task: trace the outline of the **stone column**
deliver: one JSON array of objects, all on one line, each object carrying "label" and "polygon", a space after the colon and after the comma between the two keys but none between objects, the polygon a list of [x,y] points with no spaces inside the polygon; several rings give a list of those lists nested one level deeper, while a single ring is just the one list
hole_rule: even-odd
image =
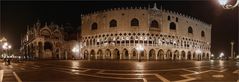
[{"label": "stone column", "polygon": [[234,59],[234,53],[232,52],[234,52],[233,48],[234,42],[231,42],[231,59]]}]

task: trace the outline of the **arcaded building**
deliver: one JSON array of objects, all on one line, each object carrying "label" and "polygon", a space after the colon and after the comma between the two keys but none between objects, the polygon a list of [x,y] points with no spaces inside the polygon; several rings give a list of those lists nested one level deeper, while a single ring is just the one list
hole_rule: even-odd
[{"label": "arcaded building", "polygon": [[131,60],[135,59],[158,60],[199,60],[197,59],[204,60],[209,59],[211,54],[210,50],[211,46],[211,25],[189,16],[184,15],[176,12],[165,10],[161,8],[157,8],[155,3],[153,8],[149,7],[148,8],[142,7],[132,8],[116,8],[108,10],[98,11],[93,13],[82,15],[81,37],[82,45],[81,54],[84,59],[127,59]]},{"label": "arcaded building", "polygon": [[63,27],[53,23],[49,24],[45,23],[46,24],[41,24],[40,21],[37,21],[36,23],[27,27],[27,32],[23,37],[21,43],[21,48],[20,50],[22,55],[28,59],[66,59],[67,56],[63,45],[64,41],[64,35],[63,37],[64,32]]}]

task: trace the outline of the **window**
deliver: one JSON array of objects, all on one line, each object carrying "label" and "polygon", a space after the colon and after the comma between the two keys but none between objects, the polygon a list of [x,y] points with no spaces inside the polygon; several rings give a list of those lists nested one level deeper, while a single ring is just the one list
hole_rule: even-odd
[{"label": "window", "polygon": [[93,23],[91,26],[91,30],[96,30],[97,28],[97,23]]},{"label": "window", "polygon": [[110,27],[117,27],[117,21],[113,19],[113,20],[110,21]]},{"label": "window", "polygon": [[159,26],[157,21],[155,20],[153,20],[150,25],[150,27],[154,28],[158,28]]},{"label": "window", "polygon": [[176,22],[178,22],[178,18],[176,16]]},{"label": "window", "polygon": [[131,26],[139,26],[139,23],[138,19],[135,18],[131,20]]},{"label": "window", "polygon": [[191,26],[189,27],[188,28],[188,33],[192,33],[193,35],[193,30]]},{"label": "window", "polygon": [[205,32],[203,31],[201,31],[201,37],[205,37]]},{"label": "window", "polygon": [[168,16],[168,20],[170,20],[170,16]]},{"label": "window", "polygon": [[173,22],[171,22],[170,25],[170,30],[176,30],[176,24]]}]

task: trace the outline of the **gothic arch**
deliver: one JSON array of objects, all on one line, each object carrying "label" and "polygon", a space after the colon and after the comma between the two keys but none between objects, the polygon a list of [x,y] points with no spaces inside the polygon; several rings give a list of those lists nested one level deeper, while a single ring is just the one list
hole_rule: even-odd
[{"label": "gothic arch", "polygon": [[98,57],[97,59],[103,59],[103,52],[100,48],[97,53]]},{"label": "gothic arch", "polygon": [[171,22],[170,25],[169,29],[170,27],[170,30],[176,30],[176,24],[173,22]]},{"label": "gothic arch", "polygon": [[167,50],[166,55],[166,59],[171,59],[172,57],[172,51],[171,50]]},{"label": "gothic arch", "polygon": [[98,29],[98,25],[95,21],[91,26],[91,30],[97,30]]},{"label": "gothic arch", "polygon": [[139,26],[139,20],[135,18],[134,17],[131,21],[131,26]]},{"label": "gothic arch", "polygon": [[174,51],[173,60],[178,60],[179,59],[179,55],[180,55],[178,50],[176,50]]},{"label": "gothic arch", "polygon": [[185,60],[186,59],[186,55],[185,51],[182,51],[181,54],[181,59]]},{"label": "gothic arch", "polygon": [[187,59],[190,60],[192,59],[192,55],[190,51],[188,51],[187,55]]},{"label": "gothic arch", "polygon": [[87,50],[85,50],[83,54],[84,55],[84,59],[88,59],[89,58],[89,54]]},{"label": "gothic arch", "polygon": [[106,49],[105,54],[105,59],[111,59],[112,54],[111,53],[110,49]]},{"label": "gothic arch", "polygon": [[152,60],[156,59],[156,54],[154,49],[151,49],[149,52],[149,59]]},{"label": "gothic arch", "polygon": [[112,19],[109,24],[109,27],[117,27],[117,21],[114,19]]},{"label": "gothic arch", "polygon": [[130,57],[129,53],[127,49],[123,49],[123,59],[129,59]]},{"label": "gothic arch", "polygon": [[193,30],[191,26],[189,26],[188,29],[188,33],[189,33],[193,34]]},{"label": "gothic arch", "polygon": [[151,21],[150,26],[152,28],[159,28],[159,24],[158,23],[156,20],[152,20],[154,21]]},{"label": "gothic arch", "polygon": [[96,59],[96,57],[95,50],[91,50],[90,55],[90,59]]},{"label": "gothic arch", "polygon": [[114,49],[113,54],[113,59],[120,59],[120,53],[119,49]]},{"label": "gothic arch", "polygon": [[158,52],[158,59],[163,60],[166,58],[166,55],[165,55],[163,50],[161,48]]}]

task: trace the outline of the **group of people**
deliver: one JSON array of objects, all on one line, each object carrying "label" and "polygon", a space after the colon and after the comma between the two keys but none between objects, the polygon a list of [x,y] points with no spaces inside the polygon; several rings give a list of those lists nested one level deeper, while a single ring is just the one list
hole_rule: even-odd
[{"label": "group of people", "polygon": [[4,58],[4,61],[5,65],[10,65],[11,63],[11,59],[9,58]]}]

